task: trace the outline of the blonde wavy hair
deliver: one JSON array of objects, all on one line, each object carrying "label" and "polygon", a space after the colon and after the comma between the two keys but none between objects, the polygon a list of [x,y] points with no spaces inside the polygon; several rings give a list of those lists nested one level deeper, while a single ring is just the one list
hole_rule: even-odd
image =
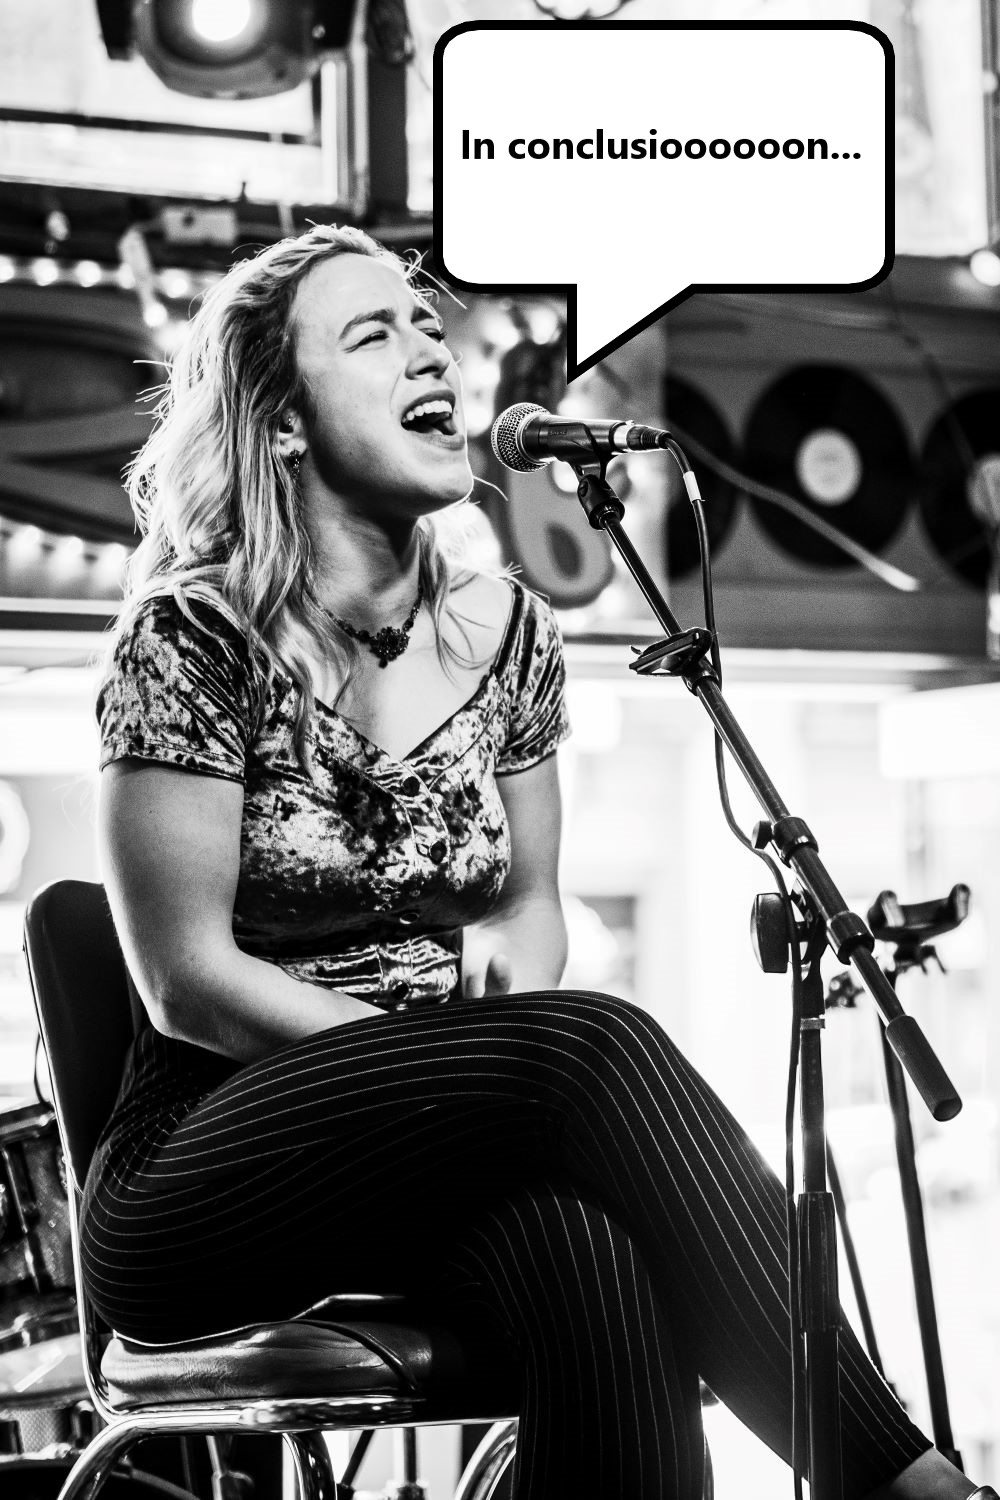
[{"label": "blonde wavy hair", "polygon": [[[323,225],[272,245],[235,267],[206,294],[160,389],[153,432],[126,472],[126,486],[143,537],[128,567],[124,600],[110,652],[150,598],[171,595],[191,623],[211,628],[191,611],[198,600],[221,609],[244,633],[255,665],[269,682],[276,667],[283,668],[297,684],[296,744],[306,763],[305,732],[316,702],[309,660],[332,660],[338,664],[342,695],[358,659],[358,647],[318,603],[313,554],[294,477],[277,449],[280,420],[288,407],[306,408],[309,398],[295,361],[292,303],[303,278],[320,262],[345,253],[368,255],[392,266],[422,299],[414,280],[417,269],[358,229]],[[431,610],[442,664],[461,659],[441,633],[451,589],[473,571],[461,564],[460,547],[443,543],[433,517],[418,521],[419,577]]]}]

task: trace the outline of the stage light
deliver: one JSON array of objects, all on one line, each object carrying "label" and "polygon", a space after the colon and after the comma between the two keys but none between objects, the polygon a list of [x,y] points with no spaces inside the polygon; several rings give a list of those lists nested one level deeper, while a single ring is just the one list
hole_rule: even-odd
[{"label": "stage light", "polygon": [[80,285],[87,288],[97,285],[102,279],[102,271],[100,266],[97,262],[90,260],[83,260],[78,262],[74,270],[74,277]]},{"label": "stage light", "polygon": [[148,327],[155,329],[163,327],[168,320],[168,313],[166,307],[160,301],[150,301],[144,305],[142,313],[143,320]]},{"label": "stage light", "polygon": [[192,0],[191,21],[194,31],[205,40],[214,43],[233,41],[245,31],[251,21],[252,11],[250,0]]},{"label": "stage light", "polygon": [[174,268],[163,270],[159,275],[159,286],[163,295],[172,300],[177,300],[192,295],[192,277],[185,271]]},{"label": "stage light", "polygon": [[12,280],[17,275],[17,265],[9,256],[0,256],[0,283]]},{"label": "stage light", "polygon": [[39,258],[32,262],[31,272],[36,284],[43,286],[52,285],[59,277],[59,269],[55,262],[46,258]]},{"label": "stage light", "polygon": [[96,0],[105,46],[111,58],[127,58],[137,51],[166,86],[180,92],[203,97],[245,98],[269,96],[296,88],[315,73],[325,55],[348,46],[355,0]]},{"label": "stage light", "polygon": [[566,20],[584,20],[605,19],[616,14],[622,7],[626,0],[535,0],[536,7],[543,14],[561,21]]},{"label": "stage light", "polygon": [[1000,256],[993,249],[983,248],[973,253],[969,262],[970,271],[977,281],[986,286],[991,287],[1000,286]]},{"label": "stage light", "polygon": [[514,347],[520,340],[522,336],[508,312],[497,309],[490,309],[481,319],[481,330],[484,341],[489,345],[502,352]]},{"label": "stage light", "polygon": [[561,337],[564,337],[564,330],[559,314],[551,304],[540,303],[528,307],[525,314],[534,342],[543,345],[549,344]]}]

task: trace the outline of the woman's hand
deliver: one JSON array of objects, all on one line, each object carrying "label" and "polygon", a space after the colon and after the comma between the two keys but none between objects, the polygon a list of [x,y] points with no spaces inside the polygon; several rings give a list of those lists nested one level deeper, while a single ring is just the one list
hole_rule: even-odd
[{"label": "woman's hand", "polygon": [[510,956],[498,943],[497,936],[486,929],[468,928],[465,932],[463,947],[461,992],[464,999],[481,999],[488,996],[510,993],[512,984],[513,970]]}]

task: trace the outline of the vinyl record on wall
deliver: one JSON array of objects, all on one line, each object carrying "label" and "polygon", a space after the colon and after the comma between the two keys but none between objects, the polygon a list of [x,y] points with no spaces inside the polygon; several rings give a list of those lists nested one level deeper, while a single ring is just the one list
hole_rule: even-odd
[{"label": "vinyl record on wall", "polygon": [[[916,476],[906,430],[891,404],[874,385],[846,366],[809,365],[792,369],[764,391],[751,413],[746,430],[744,464],[750,476],[800,501],[806,508],[873,552],[880,552],[899,530],[916,487]],[[761,527],[784,551],[812,566],[842,569],[859,566],[842,551],[787,511],[754,497],[752,502]]]},{"label": "vinyl record on wall", "polygon": [[936,552],[954,573],[977,586],[985,585],[989,567],[989,535],[971,489],[984,475],[983,457],[1000,453],[1000,388],[970,392],[956,400],[935,419],[923,446],[919,492],[920,509],[923,523]]},{"label": "vinyl record on wall", "polygon": [[[685,437],[691,437],[728,465],[737,464],[735,445],[719,412],[697,389],[676,377],[668,376],[664,381],[662,402],[666,427],[673,431],[676,425],[678,441],[683,445]],[[669,578],[678,579],[696,569],[699,563],[697,534],[691,505],[675,462],[668,458],[665,464],[668,504],[665,523],[666,566]],[[719,476],[694,454],[689,452],[688,457],[696,473],[703,496],[706,525],[713,555],[733,526],[738,496],[738,488]]]}]

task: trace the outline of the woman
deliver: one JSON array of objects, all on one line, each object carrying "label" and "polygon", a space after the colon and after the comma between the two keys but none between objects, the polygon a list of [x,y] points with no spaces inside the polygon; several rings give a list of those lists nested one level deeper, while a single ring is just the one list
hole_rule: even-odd
[{"label": "woman", "polygon": [[[100,706],[104,750],[100,834],[109,895],[129,966],[152,1024],[141,1033],[85,1194],[84,1270],[101,1313],[125,1336],[168,1341],[294,1312],[338,1288],[379,1285],[437,1291],[507,1329],[523,1363],[524,1390],[515,1481],[518,1499],[696,1497],[702,1488],[699,1375],[777,1451],[789,1456],[789,1366],[783,1200],[780,1188],[716,1097],[642,1011],[606,996],[556,992],[566,949],[556,878],[560,810],[554,751],[567,733],[559,636],[548,608],[515,583],[450,569],[431,519],[471,491],[459,378],[435,312],[398,260],[356,231],[317,228],[238,267],[207,297],[174,370],[157,429],[131,473],[132,496],[145,529]],[[843,1374],[846,1492],[963,1500],[973,1486],[933,1452],[845,1333]],[[462,928],[475,922],[484,938],[460,962]]]}]

